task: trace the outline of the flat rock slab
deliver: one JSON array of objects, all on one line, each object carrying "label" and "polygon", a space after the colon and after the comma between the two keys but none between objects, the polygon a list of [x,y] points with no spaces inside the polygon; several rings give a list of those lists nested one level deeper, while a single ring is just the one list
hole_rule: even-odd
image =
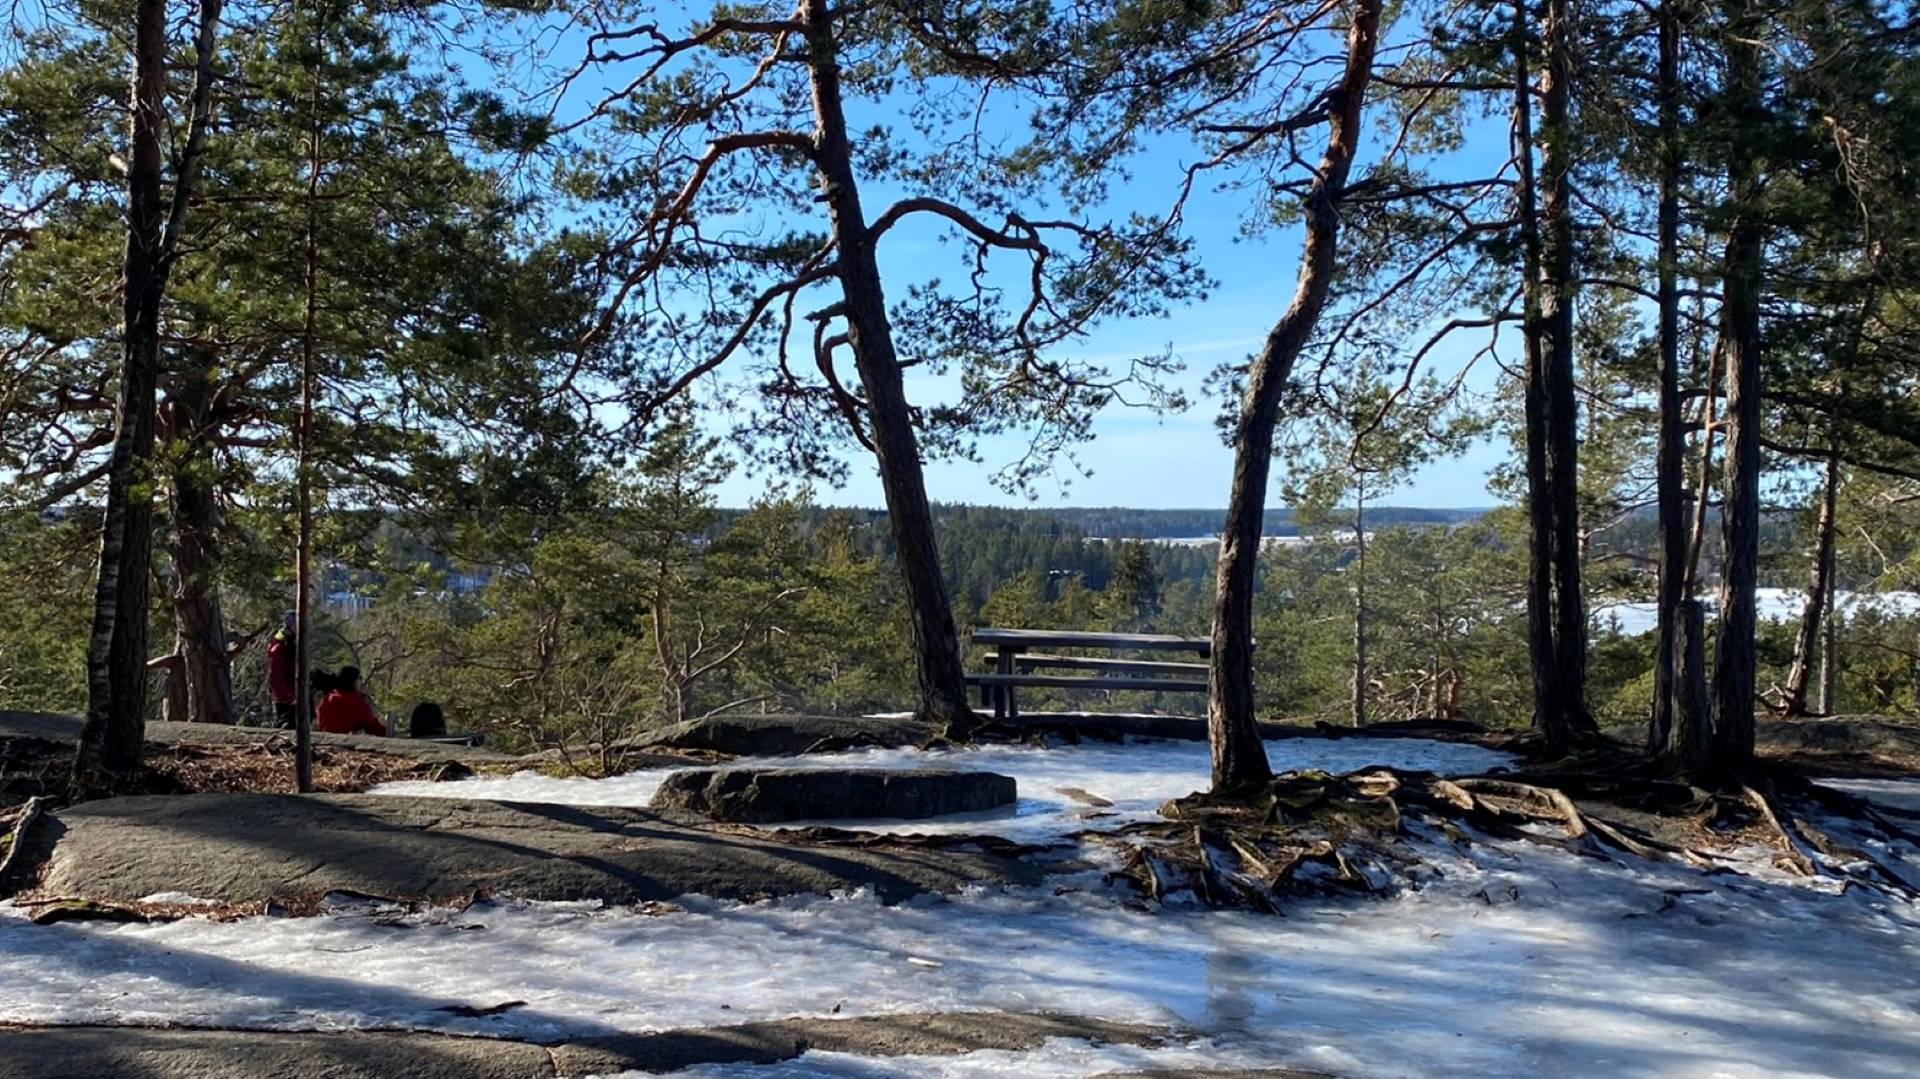
[{"label": "flat rock slab", "polygon": [[983,1050],[1027,1050],[1051,1038],[1083,1039],[1103,1043],[1137,1045],[1152,1044],[1175,1036],[1169,1029],[1055,1014],[973,1012],[883,1015],[837,1019],[788,1019],[705,1029],[591,1039],[554,1047],[553,1052],[560,1075],[609,1074],[625,1070],[652,1072],[677,1071],[702,1063],[774,1064],[810,1050],[872,1057],[956,1055]]},{"label": "flat rock slab", "polygon": [[0,1028],[0,1073],[11,1079],[51,1079],[85,1075],[93,1079],[198,1079],[239,1075],[283,1079],[372,1079],[403,1075],[419,1079],[547,1079],[628,1071],[669,1072],[704,1064],[771,1064],[795,1058],[810,1049],[874,1056],[953,1055],[988,1049],[1023,1050],[1055,1037],[1144,1045],[1167,1037],[1168,1030],[1066,1016],[982,1012],[978,1013],[894,1015],[840,1019],[791,1019],[714,1028],[595,1038],[553,1046],[409,1032],[275,1032],[98,1027]]},{"label": "flat rock slab", "polygon": [[1872,715],[1801,720],[1762,720],[1757,724],[1756,737],[1760,750],[1781,753],[1869,754],[1911,759],[1920,756],[1920,724]]},{"label": "flat rock slab", "polygon": [[[335,735],[317,731],[312,734],[316,745],[335,746],[431,762],[454,761],[470,764],[517,762],[521,758],[485,749],[404,738]],[[155,721],[145,724],[145,741],[162,745],[208,745],[261,744],[277,739],[292,740],[293,731],[269,728]],[[0,737],[28,737],[77,745],[83,721],[81,717],[53,713],[0,711]]]},{"label": "flat rock slab", "polygon": [[726,832],[693,819],[630,809],[357,795],[204,794],[116,798],[86,803],[51,814],[32,830],[27,851],[44,862],[32,898],[63,897],[126,905],[158,893],[181,893],[237,905],[277,903],[302,911],[330,891],[449,905],[488,893],[537,900],[599,899],[614,905],[669,900],[690,893],[737,900],[872,887],[888,903],[922,893],[953,891],[969,883],[1034,883],[1041,870],[1017,859],[961,850],[782,839],[775,834]]},{"label": "flat rock slab", "polygon": [[651,808],[692,812],[720,821],[754,823],[809,820],[918,819],[989,810],[1012,804],[1018,799],[1014,777],[980,771],[777,768],[713,768],[684,770],[668,774],[651,800]]}]

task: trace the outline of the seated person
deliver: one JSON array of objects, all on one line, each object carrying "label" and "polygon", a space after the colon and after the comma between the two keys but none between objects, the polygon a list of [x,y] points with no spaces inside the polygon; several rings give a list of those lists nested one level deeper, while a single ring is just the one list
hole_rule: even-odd
[{"label": "seated person", "polygon": [[384,737],[388,732],[376,714],[368,697],[357,688],[360,672],[356,667],[348,666],[342,668],[335,678],[333,687],[320,702],[316,710],[315,729],[324,733],[343,734],[367,733]]},{"label": "seated person", "polygon": [[418,704],[410,714],[408,722],[408,734],[410,738],[431,740],[445,743],[476,747],[484,743],[484,735],[479,732],[450,734],[447,729],[444,709],[438,702],[426,701]]},{"label": "seated person", "polygon": [[428,701],[419,703],[413,710],[409,719],[409,737],[417,739],[447,737],[447,732],[444,711],[440,704]]}]

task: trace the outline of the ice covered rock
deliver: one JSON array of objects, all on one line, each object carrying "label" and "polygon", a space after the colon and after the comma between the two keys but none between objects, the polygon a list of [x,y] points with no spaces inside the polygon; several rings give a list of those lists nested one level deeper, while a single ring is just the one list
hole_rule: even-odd
[{"label": "ice covered rock", "polygon": [[935,770],[771,768],[732,768],[682,770],[666,776],[651,800],[651,808],[692,811],[724,822],[765,823],[801,820],[918,819],[986,810],[1013,804],[1018,796],[1014,777],[990,772]]}]

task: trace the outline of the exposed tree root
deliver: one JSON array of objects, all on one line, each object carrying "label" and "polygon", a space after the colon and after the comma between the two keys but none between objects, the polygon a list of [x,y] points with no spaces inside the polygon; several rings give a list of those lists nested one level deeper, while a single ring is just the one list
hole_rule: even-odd
[{"label": "exposed tree root", "polygon": [[45,800],[39,797],[31,797],[22,806],[4,840],[4,848],[0,848],[0,896],[11,894],[7,884],[19,859],[30,830],[42,814]]},{"label": "exposed tree root", "polygon": [[849,736],[832,736],[824,737],[814,742],[801,751],[801,755],[832,753],[857,749],[874,748],[885,749],[893,747],[893,743],[869,733],[860,733]]},{"label": "exposed tree root", "polygon": [[[29,918],[35,925],[48,925],[73,921],[91,921],[121,923],[151,923],[175,921],[190,917],[226,921],[287,910],[270,903],[227,904],[160,901],[125,901],[64,898],[23,900],[19,905],[29,912]],[[292,909],[290,913],[309,914],[318,912],[320,906],[315,903]]]},{"label": "exposed tree root", "polygon": [[1761,818],[1776,836],[1783,853],[1775,860],[1778,865],[1805,877],[1818,876],[1819,871],[1814,860],[1803,848],[1802,842],[1787,823],[1783,823],[1782,815],[1776,812],[1772,800],[1750,786],[1742,786],[1741,793],[1756,810]]},{"label": "exposed tree root", "polygon": [[[1287,773],[1253,795],[1226,800],[1198,794],[1163,806],[1164,821],[1141,823],[1093,837],[1120,847],[1123,877],[1152,901],[1187,892],[1205,904],[1275,911],[1291,895],[1384,894],[1420,877],[1425,865],[1408,842],[1408,820],[1417,820],[1464,847],[1480,836],[1540,843],[1592,858],[1676,861],[1713,873],[1737,872],[1741,848],[1771,847],[1777,868],[1797,876],[1826,878],[1911,900],[1920,897],[1908,880],[1881,857],[1835,840],[1764,783],[1721,794],[1625,769],[1452,778],[1377,768],[1342,776],[1318,772]],[[1860,800],[1821,799],[1821,805],[1897,839],[1899,830],[1877,827],[1879,814]]]}]

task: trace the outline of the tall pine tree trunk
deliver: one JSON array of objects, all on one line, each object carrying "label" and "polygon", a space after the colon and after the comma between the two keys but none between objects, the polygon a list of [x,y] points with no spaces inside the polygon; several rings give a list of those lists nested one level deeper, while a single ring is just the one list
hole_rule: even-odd
[{"label": "tall pine tree trunk", "polygon": [[1784,690],[1783,713],[1789,717],[1803,717],[1808,714],[1807,698],[1818,651],[1821,647],[1823,623],[1832,596],[1838,485],[1841,481],[1838,442],[1831,445],[1824,476],[1822,500],[1816,524],[1815,544],[1807,596],[1797,634],[1792,662]]},{"label": "tall pine tree trunk", "polygon": [[1668,738],[1667,755],[1672,764],[1690,776],[1705,770],[1712,753],[1712,735],[1710,723],[1711,701],[1706,676],[1706,624],[1704,604],[1699,599],[1689,596],[1682,599],[1677,612],[1675,640],[1679,677],[1675,683],[1674,724]]},{"label": "tall pine tree trunk", "polygon": [[1827,611],[1823,626],[1819,689],[1816,708],[1821,716],[1834,716],[1838,710],[1837,687],[1837,638],[1838,614],[1836,601],[1837,595],[1837,574],[1829,573],[1826,596]]},{"label": "tall pine tree trunk", "polygon": [[82,793],[139,770],[143,738],[147,661],[148,576],[152,527],[151,472],[159,356],[159,317],[165,278],[162,188],[166,63],[166,8],[164,0],[135,0],[126,248],[124,253],[121,373],[87,658],[88,707],[75,763],[75,791]]},{"label": "tall pine tree trunk", "polygon": [[[1566,751],[1596,728],[1585,706],[1586,626],[1581,580],[1577,477],[1578,430],[1573,353],[1574,260],[1569,180],[1571,141],[1570,123],[1571,17],[1565,0],[1546,1],[1541,36],[1546,56],[1540,79],[1541,130],[1534,132],[1526,31],[1528,4],[1516,3],[1515,50],[1515,125],[1521,169],[1521,227],[1524,233],[1527,348],[1525,400],[1526,449],[1531,537],[1529,571],[1529,642],[1534,678],[1535,723],[1554,750]],[[1532,161],[1537,149],[1540,161],[1537,175]]]},{"label": "tall pine tree trunk", "polygon": [[[1761,361],[1760,309],[1764,253],[1762,228],[1755,203],[1758,178],[1757,148],[1750,138],[1733,138],[1728,145],[1728,190],[1736,212],[1726,240],[1723,268],[1721,332],[1726,368],[1726,425],[1723,509],[1723,563],[1712,691],[1713,769],[1724,774],[1739,773],[1751,760],[1755,740],[1756,604],[1760,485]],[[1760,127],[1759,49],[1747,0],[1730,0],[1722,6],[1726,23],[1726,95],[1736,131],[1757,132]]]},{"label": "tall pine tree trunk", "polygon": [[1356,558],[1353,597],[1354,606],[1353,653],[1350,709],[1352,726],[1359,728],[1367,724],[1366,690],[1368,678],[1366,603],[1366,572],[1365,491],[1364,482],[1357,487],[1354,520]]},{"label": "tall pine tree trunk", "polygon": [[1352,12],[1343,78],[1330,100],[1328,143],[1305,201],[1306,233],[1295,295],[1252,362],[1234,431],[1235,462],[1218,557],[1208,692],[1208,726],[1214,792],[1240,790],[1266,782],[1272,774],[1256,725],[1252,667],[1252,607],[1278,408],[1293,366],[1325,308],[1336,264],[1340,203],[1360,138],[1361,111],[1378,38],[1381,0],[1358,0]]},{"label": "tall pine tree trunk", "polygon": [[300,392],[296,439],[296,472],[297,531],[295,575],[296,655],[295,786],[299,794],[313,790],[312,726],[315,706],[311,676],[313,628],[312,605],[314,516],[313,511],[313,447],[318,369],[319,251],[319,200],[322,172],[324,122],[321,115],[321,65],[324,47],[319,26],[316,22],[310,93],[309,156],[303,246],[303,286],[304,302],[300,360]]},{"label": "tall pine tree trunk", "polygon": [[965,735],[977,721],[966,698],[960,643],[940,566],[917,440],[894,342],[871,231],[862,209],[844,115],[833,16],[824,0],[804,0],[799,14],[805,26],[816,129],[814,156],[833,231],[849,341],[866,397],[870,430],[908,606],[920,694],[919,714],[954,736]]},{"label": "tall pine tree trunk", "polygon": [[1683,669],[1680,633],[1681,604],[1687,597],[1688,540],[1684,467],[1686,440],[1680,382],[1679,298],[1678,287],[1680,189],[1682,162],[1679,105],[1680,31],[1676,0],[1663,0],[1658,11],[1659,62],[1658,105],[1660,170],[1658,200],[1658,418],[1656,464],[1656,487],[1659,546],[1654,694],[1647,750],[1656,754],[1667,753],[1680,693],[1678,685]]},{"label": "tall pine tree trunk", "polygon": [[1705,396],[1702,408],[1700,462],[1689,539],[1683,592],[1690,594],[1697,585],[1701,560],[1706,544],[1707,523],[1713,502],[1714,482],[1713,466],[1715,438],[1719,425],[1716,408],[1720,392],[1722,346],[1717,339],[1709,354],[1704,383]]},{"label": "tall pine tree trunk", "polygon": [[1554,687],[1557,658],[1552,610],[1553,528],[1546,430],[1548,419],[1544,389],[1544,340],[1538,283],[1542,264],[1542,242],[1534,161],[1532,77],[1528,49],[1530,17],[1527,0],[1515,0],[1513,34],[1515,92],[1513,126],[1519,177],[1518,198],[1523,257],[1523,380],[1524,468],[1526,477],[1529,536],[1526,601],[1529,658],[1533,699],[1533,726],[1552,737],[1557,729]]},{"label": "tall pine tree trunk", "polygon": [[221,606],[217,577],[219,513],[213,483],[213,450],[208,433],[211,396],[207,378],[196,373],[183,379],[180,389],[173,394],[173,437],[179,450],[170,476],[173,529],[170,555],[174,570],[175,653],[180,657],[186,722],[232,724],[233,696],[228,636]]},{"label": "tall pine tree trunk", "polygon": [[184,139],[177,144],[171,206],[163,206],[162,132],[166,129],[167,25],[165,0],[135,0],[130,110],[127,234],[123,271],[121,373],[87,654],[88,705],[73,770],[74,795],[83,796],[139,769],[144,731],[153,496],[151,468],[159,365],[159,317],[173,252],[177,247],[206,137],[211,96],[213,47],[221,9],[220,0],[201,0],[195,35],[196,54],[190,112]]},{"label": "tall pine tree trunk", "polygon": [[1673,687],[1673,725],[1665,741],[1668,758],[1682,771],[1690,775],[1703,771],[1712,754],[1711,693],[1707,682],[1704,603],[1694,596],[1711,502],[1716,419],[1715,407],[1719,384],[1720,345],[1716,342],[1706,358],[1699,475],[1688,538],[1675,628],[1676,680]]},{"label": "tall pine tree trunk", "polygon": [[1557,715],[1569,742],[1598,732],[1585,701],[1588,626],[1582,586],[1583,540],[1579,521],[1577,378],[1574,358],[1575,262],[1570,175],[1574,145],[1570,99],[1574,21],[1570,0],[1547,0],[1544,36],[1547,62],[1542,85],[1545,127],[1541,137],[1543,256],[1541,320],[1549,341],[1544,349],[1549,473],[1552,483],[1554,546],[1552,589],[1555,627]]},{"label": "tall pine tree trunk", "polygon": [[1524,470],[1527,482],[1528,552],[1526,592],[1527,634],[1533,705],[1532,724],[1538,730],[1548,731],[1555,705],[1552,693],[1556,657],[1551,610],[1551,511],[1546,492],[1550,482],[1546,454],[1546,416],[1541,372],[1543,360],[1537,281],[1542,260],[1534,156],[1532,80],[1528,39],[1530,16],[1526,0],[1515,0],[1513,19],[1514,87],[1513,130],[1519,181],[1517,195],[1523,257],[1522,299]]}]

